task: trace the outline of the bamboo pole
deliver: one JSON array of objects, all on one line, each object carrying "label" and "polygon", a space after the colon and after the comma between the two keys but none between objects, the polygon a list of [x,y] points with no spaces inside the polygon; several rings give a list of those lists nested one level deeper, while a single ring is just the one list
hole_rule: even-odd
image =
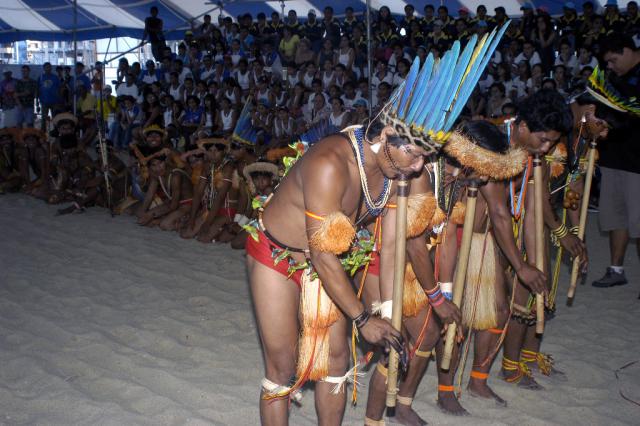
[{"label": "bamboo pole", "polygon": [[[397,186],[395,241],[394,275],[392,301],[392,316],[391,320],[392,326],[400,332],[402,323],[402,314],[405,270],[406,260],[406,237],[407,215],[407,200],[409,192],[408,180],[404,177],[400,177]],[[394,417],[398,389],[397,385],[398,379],[398,371],[399,355],[391,346],[388,365],[386,403],[387,411],[387,416]]]},{"label": "bamboo pole", "polygon": [[[537,154],[533,161],[534,187],[534,209],[535,231],[535,267],[541,271],[544,271],[544,254],[545,250],[544,239],[543,195],[543,189],[542,162],[540,156]],[[536,334],[544,334],[544,295],[539,292],[536,296]]]},{"label": "bamboo pole", "polygon": [[[473,181],[469,185],[467,189],[467,197],[461,245],[457,261],[453,287],[453,303],[460,309],[463,297],[471,246],[478,190],[477,182]],[[456,331],[457,327],[456,323],[450,323],[448,327],[445,339],[445,343],[442,362],[440,368],[445,371],[449,370],[456,336]]]},{"label": "bamboo pole", "polygon": [[[587,216],[589,200],[589,196],[591,189],[593,175],[595,164],[595,157],[597,142],[598,141],[594,138],[590,143],[588,159],[584,188],[581,203],[579,221],[578,238],[584,242],[584,238]],[[573,261],[571,273],[570,285],[568,291],[567,306],[571,306],[573,304],[579,272],[580,258],[576,257]]]}]

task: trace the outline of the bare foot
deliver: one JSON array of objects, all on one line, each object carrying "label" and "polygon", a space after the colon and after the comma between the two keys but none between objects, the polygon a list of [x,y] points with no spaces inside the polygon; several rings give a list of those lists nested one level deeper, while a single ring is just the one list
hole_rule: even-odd
[{"label": "bare foot", "polygon": [[454,392],[439,392],[438,395],[437,406],[446,414],[457,416],[468,416],[469,414],[460,404],[455,396]]},{"label": "bare foot", "polygon": [[507,402],[497,395],[487,384],[486,380],[478,380],[471,378],[468,386],[468,390],[471,395],[475,397],[495,400],[496,405],[502,407],[507,407]]},{"label": "bare foot", "polygon": [[420,418],[418,414],[414,411],[410,405],[406,405],[399,403],[396,406],[394,422],[404,425],[409,426],[424,426],[428,423],[421,418]]},{"label": "bare foot", "polygon": [[514,378],[519,374],[518,371],[508,371],[502,370],[501,373],[503,379],[508,382],[513,383],[517,383],[518,387],[528,390],[532,390],[536,391],[545,389],[539,384],[538,384],[532,376],[525,374],[523,374],[521,378],[517,380],[509,380]]}]

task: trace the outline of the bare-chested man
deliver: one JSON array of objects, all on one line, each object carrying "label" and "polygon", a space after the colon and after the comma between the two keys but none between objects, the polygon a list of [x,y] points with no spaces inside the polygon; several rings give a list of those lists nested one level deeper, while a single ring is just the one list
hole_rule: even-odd
[{"label": "bare-chested man", "polygon": [[251,146],[247,144],[232,140],[229,145],[229,153],[230,161],[222,167],[223,181],[217,190],[215,199],[211,209],[212,214],[209,214],[199,230],[197,240],[206,243],[210,243],[218,237],[222,231],[225,225],[232,223],[235,216],[238,213],[239,197],[240,190],[246,190],[240,186],[242,185],[241,179],[243,168],[247,165],[253,163],[256,159]]},{"label": "bare-chested man", "polygon": [[149,162],[149,172],[150,180],[144,200],[137,211],[138,223],[147,226],[159,225],[160,229],[168,231],[177,230],[183,218],[187,215],[191,208],[193,187],[190,178],[187,173],[173,162],[170,157],[171,152],[164,152],[152,157]]},{"label": "bare-chested man", "polygon": [[[315,389],[316,409],[320,424],[339,424],[344,414],[345,392],[331,393],[336,379],[344,375],[348,367],[347,320],[354,321],[362,338],[371,343],[394,347],[405,358],[406,352],[401,335],[385,320],[370,316],[356,296],[337,255],[347,250],[355,232],[353,225],[363,226],[373,221],[383,210],[395,185],[392,180],[422,171],[424,150],[396,134],[395,130],[376,121],[370,126],[366,135],[364,128],[358,127],[350,134],[330,136],[317,143],[296,163],[267,204],[260,220],[259,242],[247,238],[247,260],[254,306],[264,352],[266,372],[260,404],[261,419],[265,425],[286,424],[288,419],[288,398],[264,400],[269,394],[286,392],[296,369],[296,347],[299,334],[298,311],[300,300],[300,283],[312,279],[303,276],[311,271],[297,271],[289,278],[287,259],[274,264],[273,250],[286,250],[292,264],[310,263],[329,297],[342,312],[328,330],[329,358],[328,376],[318,382]],[[433,282],[433,272],[427,256],[420,256],[426,249],[423,243],[413,244],[408,240],[409,259],[414,261],[413,253],[417,253],[420,260],[413,268],[421,282]],[[459,312],[450,302],[445,301],[434,308],[436,314],[445,323],[459,320]],[[394,240],[393,214],[388,214],[381,219],[388,239]],[[390,283],[384,283],[381,300],[390,300],[392,289]]]},{"label": "bare-chested man", "polygon": [[[542,90],[523,101],[519,106],[517,118],[509,124],[510,144],[526,149],[531,155],[545,155],[572,126],[571,113],[563,98],[555,92],[548,90]],[[515,303],[505,339],[502,372],[505,381],[516,383],[523,388],[535,390],[542,388],[533,378],[527,363],[535,362],[535,367],[542,365],[545,374],[552,374],[554,370],[550,364],[550,359],[539,352],[541,337],[536,335],[532,313],[526,310],[531,292],[539,292],[535,288],[529,287],[521,280],[515,285]],[[512,216],[519,222],[524,220],[522,228],[524,249],[527,255],[527,263],[535,266],[535,249],[534,206],[532,178],[532,167],[529,165],[520,176],[511,180],[508,189],[508,198]],[[544,223],[551,231],[559,229],[562,224],[557,218],[551,205],[548,187],[549,175],[548,169],[544,166],[543,201]],[[587,261],[586,248],[583,242],[570,232],[558,239],[559,243],[572,257],[580,256],[584,269]],[[545,254],[545,281],[548,273],[548,260]],[[529,190],[525,192],[525,185],[530,185]]]}]

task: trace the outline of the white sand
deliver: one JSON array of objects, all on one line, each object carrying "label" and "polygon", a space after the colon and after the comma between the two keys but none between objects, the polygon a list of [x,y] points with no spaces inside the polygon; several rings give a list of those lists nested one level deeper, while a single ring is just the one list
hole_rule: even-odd
[{"label": "white sand", "polygon": [[[111,218],[104,210],[90,209],[86,214],[54,217],[55,208],[25,196],[5,195],[0,200],[0,425],[55,425],[258,425],[257,399],[263,368],[244,269],[244,254],[216,246],[181,240],[176,234],[138,227],[130,217]],[[616,381],[613,370],[640,358],[640,266],[632,245],[627,255],[627,276],[632,284],[607,290],[579,286],[574,308],[565,307],[566,267],[557,317],[548,324],[544,350],[555,355],[558,367],[568,373],[569,381],[563,384],[540,378],[547,392],[523,391],[492,378],[494,389],[510,403],[506,410],[463,395],[462,403],[474,416],[461,419],[440,414],[435,405],[434,364],[430,366],[413,406],[431,424],[607,425],[639,423],[640,408],[620,398],[619,390],[640,401],[640,362],[624,370]],[[595,216],[590,217],[589,245],[592,261],[589,281],[600,276],[608,262],[608,242],[596,232]],[[291,425],[316,424],[311,392],[306,393],[303,407],[292,409]],[[363,424],[364,394],[357,408],[347,407],[345,424]]]}]

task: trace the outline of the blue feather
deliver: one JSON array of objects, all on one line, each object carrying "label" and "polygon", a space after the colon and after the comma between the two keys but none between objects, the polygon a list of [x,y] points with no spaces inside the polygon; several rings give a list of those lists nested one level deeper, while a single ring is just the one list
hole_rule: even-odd
[{"label": "blue feather", "polygon": [[507,21],[499,31],[494,30],[491,35],[493,39],[488,39],[484,46],[490,45],[484,51],[482,60],[474,64],[473,71],[466,80],[447,120],[444,130],[449,131],[463,108],[476,85],[486,66],[492,57],[494,52],[503,36],[511,21]]},{"label": "blue feather", "polygon": [[404,88],[403,93],[398,106],[397,110],[397,114],[400,119],[404,119],[407,112],[407,105],[411,97],[414,87],[420,68],[420,59],[416,56],[412,65],[409,71],[405,80]]},{"label": "blue feather", "polygon": [[422,99],[424,98],[427,85],[430,80],[432,72],[434,72],[434,65],[436,69],[438,65],[434,63],[434,58],[432,54],[429,54],[420,72],[413,90],[412,96],[406,116],[405,121],[409,124],[413,122],[415,115],[418,111],[418,107]]},{"label": "blue feather", "polygon": [[477,35],[474,35],[469,41],[458,61],[452,77],[452,84],[445,101],[443,105],[443,110],[446,111],[435,124],[433,130],[437,131],[442,129],[444,125],[447,116],[451,110],[453,101],[459,93],[460,89],[468,75],[466,72],[471,65],[470,60],[475,49],[477,41]]},{"label": "blue feather", "polygon": [[452,61],[452,52],[448,51],[437,63],[428,82],[425,83],[426,87],[423,94],[418,101],[417,113],[414,118],[412,125],[421,126],[424,120],[426,115],[430,113],[434,104],[437,102],[437,98],[441,84],[444,82],[441,76],[446,75],[447,71]]},{"label": "blue feather", "polygon": [[434,124],[440,120],[440,117],[446,113],[445,108],[445,101],[451,87],[453,70],[457,63],[460,50],[460,44],[457,40],[449,52],[452,56],[447,69],[443,70],[439,78],[439,82],[442,82],[436,88],[434,95],[436,102],[431,109],[424,111],[426,112],[422,126],[425,130],[432,129]]}]

